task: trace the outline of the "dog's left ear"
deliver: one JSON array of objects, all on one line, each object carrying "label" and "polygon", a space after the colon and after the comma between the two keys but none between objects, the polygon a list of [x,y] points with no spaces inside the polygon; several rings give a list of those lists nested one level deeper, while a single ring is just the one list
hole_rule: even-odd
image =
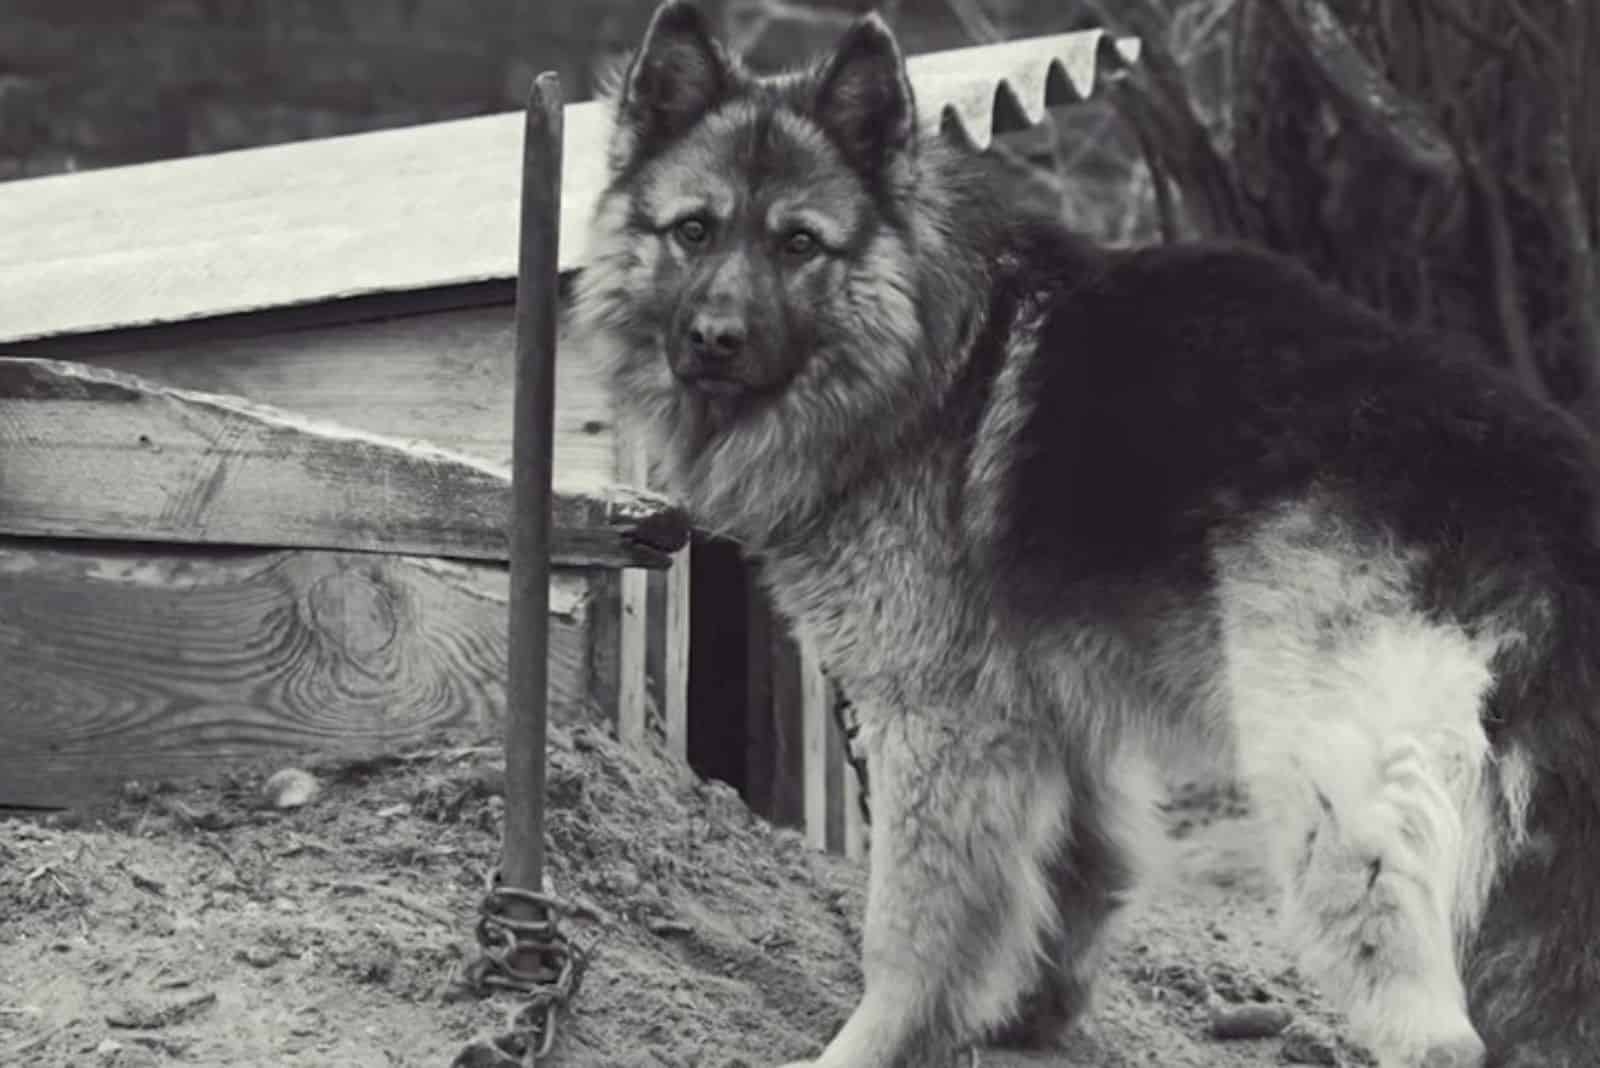
[{"label": "dog's left ear", "polygon": [[732,68],[699,8],[682,0],[669,0],[658,7],[645,34],[644,40],[622,79],[617,102],[618,125],[612,148],[612,164],[618,170],[642,152],[652,152],[680,135],[723,100],[733,80]]},{"label": "dog's left ear", "polygon": [[817,120],[832,134],[851,163],[868,175],[879,175],[893,159],[912,150],[915,140],[915,104],[901,53],[889,27],[875,12],[859,20],[848,30],[819,76],[814,108]]}]

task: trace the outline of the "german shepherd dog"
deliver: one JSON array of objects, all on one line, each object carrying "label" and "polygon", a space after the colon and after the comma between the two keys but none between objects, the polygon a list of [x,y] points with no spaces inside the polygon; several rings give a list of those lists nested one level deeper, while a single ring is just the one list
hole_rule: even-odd
[{"label": "german shepherd dog", "polygon": [[593,258],[576,285],[570,330],[607,358],[622,417],[651,440],[665,481],[706,528],[736,538],[760,563],[776,604],[855,702],[873,793],[862,1000],[812,1064],[832,1068],[939,1066],[1029,1015],[1071,1021],[1085,1006],[1107,927],[1142,871],[1160,770],[1204,752],[1229,762],[1266,818],[1291,949],[1386,1066],[1594,1066],[1600,1063],[1600,552],[1595,527],[1599,462],[1577,426],[1443,341],[1409,332],[1323,287],[1297,266],[1261,252],[1217,244],[1106,250],[1010,205],[989,161],[940,137],[918,113],[897,44],[881,19],[866,16],[810,69],[756,77],[725,51],[690,4],[663,4],[615,91],[608,180],[593,221]]}]

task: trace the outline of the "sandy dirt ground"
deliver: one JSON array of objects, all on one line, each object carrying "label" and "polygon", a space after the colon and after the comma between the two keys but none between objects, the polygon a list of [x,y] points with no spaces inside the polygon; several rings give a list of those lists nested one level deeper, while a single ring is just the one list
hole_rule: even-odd
[{"label": "sandy dirt ground", "polygon": [[[396,758],[308,765],[321,793],[305,806],[280,810],[262,796],[269,767],[232,772],[208,784],[131,783],[115,802],[87,812],[0,815],[0,1066],[70,1066],[446,1066],[472,1038],[500,1030],[518,1003],[512,994],[483,1000],[463,994],[458,972],[476,954],[471,932],[485,876],[497,857],[504,788],[496,746],[453,739]],[[760,1068],[814,1052],[845,1017],[858,991],[857,945],[865,875],[859,866],[808,850],[798,835],[756,820],[728,787],[701,783],[656,752],[625,752],[596,730],[551,731],[548,843],[551,889],[572,907],[561,928],[592,957],[548,1065],[606,1068]],[[1225,791],[1191,789],[1168,809],[1176,867],[1127,918],[1093,1018],[1059,1050],[1028,1055],[984,1050],[980,1063],[992,1067],[1364,1065],[1274,944],[1271,896],[1246,847],[1253,833],[1245,807]],[[1251,1038],[1218,1038],[1217,1021],[1265,1016],[1273,1033]]]}]

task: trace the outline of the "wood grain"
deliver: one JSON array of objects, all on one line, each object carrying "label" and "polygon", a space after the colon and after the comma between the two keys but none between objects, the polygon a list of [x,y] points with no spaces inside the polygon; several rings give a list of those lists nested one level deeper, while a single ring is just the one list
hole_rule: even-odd
[{"label": "wood grain", "polygon": [[622,604],[620,585],[628,570],[596,569],[586,572],[588,605],[587,617],[589,637],[585,675],[588,680],[590,703],[619,737],[623,734],[624,694]]},{"label": "wood grain", "polygon": [[[261,315],[256,333],[244,332],[243,323],[221,332],[204,323],[120,333],[114,350],[101,339],[68,338],[6,348],[18,355],[38,355],[82,362],[137,375],[168,386],[234,396],[376,434],[422,441],[507,466],[511,456],[513,307],[506,303],[288,330],[271,329],[271,316]],[[557,361],[554,469],[557,483],[605,482],[615,477],[614,415],[600,367],[582,347],[563,337]]]},{"label": "wood grain", "polygon": [[[259,546],[345,549],[504,560],[510,503],[510,473],[500,466],[427,446],[365,433],[230,397],[169,388],[105,369],[47,360],[0,358],[0,534]],[[557,563],[663,567],[688,536],[683,516],[661,497],[617,485],[560,485],[552,503]]]},{"label": "wood grain", "polygon": [[[491,728],[504,712],[507,571],[503,566],[380,555],[313,551],[141,550],[6,539],[0,542],[0,805],[58,805],[83,800],[128,778],[174,777],[208,773],[226,761],[309,749],[325,753],[383,751],[446,727]],[[605,715],[595,704],[594,593],[588,573],[562,570],[552,578],[548,690],[552,718],[567,721]]]}]

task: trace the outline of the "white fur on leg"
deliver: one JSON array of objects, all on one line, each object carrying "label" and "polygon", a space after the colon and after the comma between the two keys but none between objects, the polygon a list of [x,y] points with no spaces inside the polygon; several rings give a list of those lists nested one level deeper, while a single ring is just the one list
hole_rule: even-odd
[{"label": "white fur on leg", "polygon": [[874,794],[868,903],[863,937],[865,992],[856,1010],[814,1064],[819,1068],[942,1068],[955,1049],[1008,1016],[1039,973],[1039,932],[1054,919],[1054,901],[1045,866],[1066,832],[1071,800],[1064,759],[1054,757],[1012,724],[881,713],[862,730]]},{"label": "white fur on leg", "polygon": [[1361,806],[1323,810],[1287,888],[1285,918],[1305,967],[1342,1002],[1356,1030],[1395,1068],[1419,1068],[1431,1052],[1445,1047],[1464,1048],[1474,1042],[1454,951],[1453,930],[1455,879],[1462,853],[1457,804],[1436,778],[1429,753],[1411,737],[1393,740],[1382,755],[1378,789]]},{"label": "white fur on leg", "polygon": [[1243,777],[1273,830],[1289,935],[1308,971],[1349,1014],[1356,1031],[1394,1068],[1476,1063],[1482,1048],[1467,1016],[1457,957],[1457,944],[1476,922],[1500,845],[1484,782],[1489,747],[1479,719],[1498,643],[1420,614],[1413,601],[1410,580],[1415,558],[1369,538],[1358,541],[1325,512],[1287,511],[1246,541],[1218,554],[1228,679]]}]

